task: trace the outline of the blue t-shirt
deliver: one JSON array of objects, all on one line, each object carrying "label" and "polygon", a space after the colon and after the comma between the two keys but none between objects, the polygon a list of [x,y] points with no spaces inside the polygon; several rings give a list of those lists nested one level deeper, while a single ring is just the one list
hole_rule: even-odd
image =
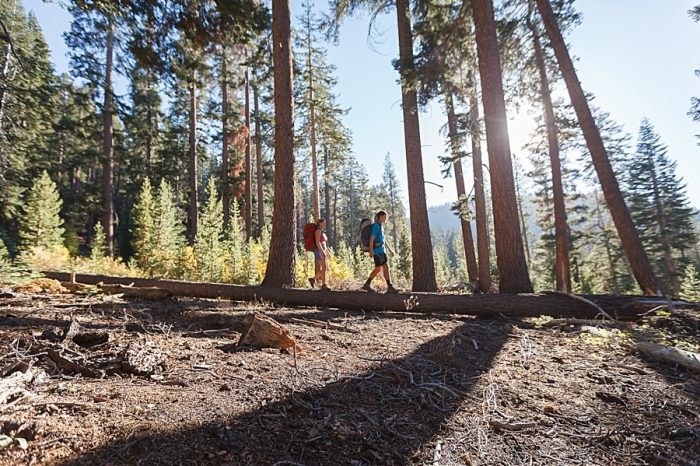
[{"label": "blue t-shirt", "polygon": [[[384,237],[382,225],[379,223],[375,223],[372,228],[372,232],[371,235],[374,236],[374,243],[375,243],[373,251],[374,255],[385,254],[384,247]],[[381,245],[376,246],[378,242]]]}]

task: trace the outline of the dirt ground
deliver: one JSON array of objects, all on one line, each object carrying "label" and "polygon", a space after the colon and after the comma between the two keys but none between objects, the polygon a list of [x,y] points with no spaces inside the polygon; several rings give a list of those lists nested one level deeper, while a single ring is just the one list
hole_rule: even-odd
[{"label": "dirt ground", "polygon": [[[8,388],[12,378],[28,377],[23,389],[4,400],[0,389],[0,431],[11,444],[0,450],[0,464],[105,465],[127,464],[356,465],[384,464],[479,465],[554,464],[569,465],[700,464],[700,375],[645,359],[634,350],[634,339],[642,334],[673,343],[698,345],[698,314],[686,313],[651,317],[630,331],[571,325],[544,327],[539,320],[494,320],[397,313],[365,313],[328,310],[275,308],[269,305],[186,299],[163,302],[126,301],[120,297],[16,293],[0,300],[0,387]],[[244,316],[253,311],[263,312],[286,326],[298,341],[297,353],[237,346]],[[152,369],[137,375],[123,363],[130,347],[150,350]],[[69,341],[71,320],[92,337]],[[343,328],[327,329],[308,326],[309,319],[333,322]],[[87,368],[97,371],[91,375],[72,373]],[[74,370],[67,369],[66,360],[76,363]]]}]

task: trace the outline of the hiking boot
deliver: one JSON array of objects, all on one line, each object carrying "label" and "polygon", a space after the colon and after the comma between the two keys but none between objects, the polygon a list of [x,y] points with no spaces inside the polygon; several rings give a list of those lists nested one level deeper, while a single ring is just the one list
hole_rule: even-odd
[{"label": "hiking boot", "polygon": [[323,284],[320,289],[322,290],[320,291],[331,291],[331,289],[325,284]]},{"label": "hiking boot", "polygon": [[399,290],[393,287],[393,285],[388,285],[386,293],[389,294],[396,294],[400,292]]},{"label": "hiking boot", "polygon": [[311,288],[315,288],[315,278],[309,278],[309,281]]},{"label": "hiking boot", "polygon": [[370,284],[366,283],[361,289],[365,291],[370,293],[374,293],[375,291],[375,290],[371,288]]}]

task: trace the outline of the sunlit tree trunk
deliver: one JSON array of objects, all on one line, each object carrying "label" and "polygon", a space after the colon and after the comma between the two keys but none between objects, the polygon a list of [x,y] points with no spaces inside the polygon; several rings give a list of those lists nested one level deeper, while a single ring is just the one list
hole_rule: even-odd
[{"label": "sunlit tree trunk", "polygon": [[[467,196],[465,186],[461,159],[459,157],[460,151],[457,130],[457,123],[454,108],[453,97],[451,91],[447,90],[444,94],[446,110],[448,121],[448,129],[452,155],[454,159],[453,164],[458,200],[460,202],[467,202]],[[460,218],[463,243],[465,253],[468,277],[470,282],[475,283],[478,281],[478,269],[475,254],[474,243],[470,220]]]},{"label": "sunlit tree trunk", "polygon": [[502,80],[502,76],[492,0],[472,0],[482,92],[491,177],[491,187],[497,259],[500,276],[499,290],[503,293],[524,293],[533,292],[524,252],[516,199]]},{"label": "sunlit tree trunk", "polygon": [[407,164],[408,190],[412,245],[413,290],[431,292],[437,290],[433,255],[426,201],[417,99],[416,91],[408,86],[406,82],[409,72],[414,68],[413,43],[408,0],[396,0],[397,19],[402,93],[404,134]]},{"label": "sunlit tree trunk", "polygon": [[555,224],[556,259],[555,266],[556,290],[569,293],[572,289],[569,259],[569,243],[570,239],[566,213],[565,198],[563,187],[558,134],[550,91],[550,87],[543,50],[538,31],[528,14],[527,25],[531,32],[536,65],[538,69],[540,80],[540,91],[546,124],[550,162],[552,175],[552,184]]}]

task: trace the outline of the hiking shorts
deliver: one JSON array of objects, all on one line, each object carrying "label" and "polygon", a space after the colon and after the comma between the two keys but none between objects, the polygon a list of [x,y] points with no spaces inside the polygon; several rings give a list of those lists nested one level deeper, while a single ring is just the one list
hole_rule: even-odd
[{"label": "hiking shorts", "polygon": [[376,254],[372,257],[374,257],[374,262],[376,267],[379,267],[385,265],[388,261],[387,256],[384,252],[380,254]]},{"label": "hiking shorts", "polygon": [[322,258],[321,252],[319,249],[315,249],[314,252],[315,261],[319,262],[320,260],[321,262]]}]

